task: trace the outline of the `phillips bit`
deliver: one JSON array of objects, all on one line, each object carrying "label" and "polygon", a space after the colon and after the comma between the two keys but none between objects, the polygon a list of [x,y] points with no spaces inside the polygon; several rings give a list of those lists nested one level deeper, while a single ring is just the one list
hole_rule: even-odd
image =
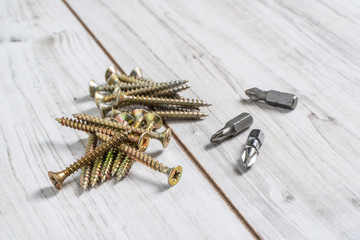
[{"label": "phillips bit", "polygon": [[247,141],[242,154],[241,157],[243,164],[244,168],[248,168],[256,162],[257,157],[259,153],[259,150],[263,143],[265,137],[262,131],[258,129],[253,129],[250,133],[247,139]]},{"label": "phillips bit", "polygon": [[242,113],[226,123],[224,128],[223,128],[218,131],[211,137],[210,141],[213,142],[218,142],[223,140],[231,136],[234,136],[238,134],[251,126],[253,122],[253,120],[252,116],[248,113]]},{"label": "phillips bit", "polygon": [[292,109],[292,110],[296,108],[298,101],[298,99],[296,95],[289,93],[276,91],[274,90],[264,91],[257,88],[252,88],[245,91],[246,95],[248,95],[251,100],[262,100],[269,104],[270,105],[278,106],[283,108]]}]

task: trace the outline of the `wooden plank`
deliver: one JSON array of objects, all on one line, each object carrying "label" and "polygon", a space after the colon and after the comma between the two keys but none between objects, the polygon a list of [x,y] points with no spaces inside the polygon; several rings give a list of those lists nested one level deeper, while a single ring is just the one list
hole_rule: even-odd
[{"label": "wooden plank", "polygon": [[[189,79],[192,89],[185,95],[210,101],[215,105],[209,109],[210,116],[206,121],[170,124],[187,147],[250,223],[266,239],[354,239],[360,235],[360,191],[359,178],[360,162],[359,114],[360,90],[358,59],[360,30],[359,25],[359,6],[357,1],[306,1],[300,4],[296,1],[183,1],[179,2],[153,1],[149,2],[139,1],[96,1],[86,2],[91,10],[83,9],[84,0],[70,0],[69,4],[122,67],[127,70],[140,65],[154,80]],[[244,111],[251,113],[255,120],[254,127],[265,131],[266,139],[256,165],[249,171],[239,170],[240,153],[249,131],[235,138],[216,146],[209,143],[210,136],[231,118]],[[244,90],[255,86],[265,89],[275,89],[296,93],[300,100],[296,110],[290,111],[248,101]]]},{"label": "wooden plank", "polygon": [[92,78],[102,78],[106,67],[110,62],[108,58],[61,1],[27,0],[14,0],[1,3],[0,60],[0,69],[1,79],[0,98],[2,109],[0,117],[0,155],[2,160],[0,190],[0,226],[2,239],[135,239],[151,238],[162,239],[168,238],[181,239],[235,238],[254,239],[176,144],[172,143],[164,152],[159,143],[152,143],[148,152],[170,166],[181,164],[184,169],[184,176],[177,186],[169,189],[165,175],[153,172],[140,164],[135,164],[129,176],[123,181],[118,183],[112,181],[83,193],[78,185],[79,173],[68,178],[62,191],[57,191],[50,182],[47,175],[48,170],[60,170],[83,155],[86,134],[61,127],[53,118],[78,112],[97,113],[93,100],[88,97],[88,81]]}]

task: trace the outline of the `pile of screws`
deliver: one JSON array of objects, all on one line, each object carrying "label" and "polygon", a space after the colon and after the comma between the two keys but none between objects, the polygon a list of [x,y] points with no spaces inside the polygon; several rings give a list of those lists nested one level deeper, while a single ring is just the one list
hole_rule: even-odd
[{"label": "pile of screws", "polygon": [[[90,96],[94,97],[102,118],[84,114],[74,114],[75,119],[63,118],[56,119],[61,125],[89,133],[84,157],[75,162],[64,170],[56,173],[52,172],[48,173],[50,179],[56,188],[61,189],[64,179],[81,168],[80,186],[85,191],[90,185],[94,187],[97,183],[107,181],[114,175],[118,181],[126,177],[135,161],[140,162],[152,169],[168,175],[168,185],[175,186],[182,176],[182,166],[170,168],[144,153],[148,146],[151,138],[160,141],[165,149],[171,140],[171,129],[167,128],[162,132],[157,132],[163,125],[163,119],[199,119],[208,116],[200,111],[198,107],[211,106],[201,100],[187,99],[181,97],[178,93],[189,88],[184,80],[179,80],[159,83],[143,77],[140,68],[135,68],[129,76],[122,74],[115,66],[110,66],[105,73],[106,84],[100,86],[92,79],[89,84]],[[145,107],[138,109],[138,104]]]}]

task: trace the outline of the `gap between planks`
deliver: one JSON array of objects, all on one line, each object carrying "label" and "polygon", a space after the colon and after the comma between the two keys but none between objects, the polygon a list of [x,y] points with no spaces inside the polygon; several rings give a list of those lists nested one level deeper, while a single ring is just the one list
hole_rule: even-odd
[{"label": "gap between planks", "polygon": [[[263,239],[261,237],[252,226],[235,206],[232,202],[223,191],[219,185],[215,181],[206,170],[199,161],[187,147],[180,139],[178,135],[172,130],[172,134],[174,139],[177,144],[183,151],[188,157],[209,183],[220,196],[229,208],[235,215],[249,232],[255,239],[259,240]],[[127,74],[124,70],[102,44],[94,34],[80,17],[70,5],[66,0],[61,0],[69,10],[84,28],[113,64],[124,74]],[[169,126],[164,120],[164,125],[169,128]]]}]

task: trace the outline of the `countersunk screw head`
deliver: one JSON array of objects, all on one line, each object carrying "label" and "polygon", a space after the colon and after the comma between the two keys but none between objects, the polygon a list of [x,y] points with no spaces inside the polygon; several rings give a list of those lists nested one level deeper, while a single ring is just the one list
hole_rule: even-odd
[{"label": "countersunk screw head", "polygon": [[171,136],[172,132],[170,128],[168,128],[160,134],[160,136],[159,140],[161,141],[163,148],[165,148],[169,145],[171,138]]},{"label": "countersunk screw head", "polygon": [[63,185],[63,183],[66,177],[67,177],[64,171],[59,172],[55,172],[49,171],[48,174],[48,176],[55,187],[59,190],[61,190]]},{"label": "countersunk screw head", "polygon": [[114,91],[113,93],[116,97],[116,99],[114,103],[113,104],[113,105],[118,106],[120,105],[125,101],[126,97],[126,96],[123,91],[121,91],[120,87],[117,87]]},{"label": "countersunk screw head", "polygon": [[97,91],[99,86],[94,80],[90,80],[89,83],[89,92],[91,97],[94,97],[96,92]]},{"label": "countersunk screw head", "polygon": [[143,77],[143,73],[141,68],[139,67],[137,67],[133,69],[129,75],[130,76],[138,78],[142,78]]},{"label": "countersunk screw head", "polygon": [[157,114],[153,112],[150,112],[145,114],[144,119],[148,125],[148,126],[151,125],[152,129],[147,129],[150,131],[153,129],[156,130],[162,127],[163,126],[163,122],[161,117]]},{"label": "countersunk screw head", "polygon": [[137,142],[138,150],[142,152],[143,152],[148,148],[150,140],[150,138],[149,134],[145,132],[146,133],[141,134],[139,137],[138,144]]},{"label": "countersunk screw head", "polygon": [[111,104],[108,104],[100,102],[96,102],[96,104],[99,110],[102,117],[103,119],[107,114],[107,113],[111,111],[113,108]]},{"label": "countersunk screw head", "polygon": [[169,185],[173,186],[177,184],[181,178],[183,171],[182,167],[181,166],[177,166],[173,168],[172,168],[168,175],[168,181]]},{"label": "countersunk screw head", "polygon": [[108,80],[112,74],[120,72],[119,71],[119,70],[116,66],[112,65],[108,67],[105,73],[105,79]]},{"label": "countersunk screw head", "polygon": [[134,117],[130,114],[126,112],[124,112],[117,114],[115,117],[116,121],[117,121],[125,125],[128,125],[133,123],[134,121]]}]

